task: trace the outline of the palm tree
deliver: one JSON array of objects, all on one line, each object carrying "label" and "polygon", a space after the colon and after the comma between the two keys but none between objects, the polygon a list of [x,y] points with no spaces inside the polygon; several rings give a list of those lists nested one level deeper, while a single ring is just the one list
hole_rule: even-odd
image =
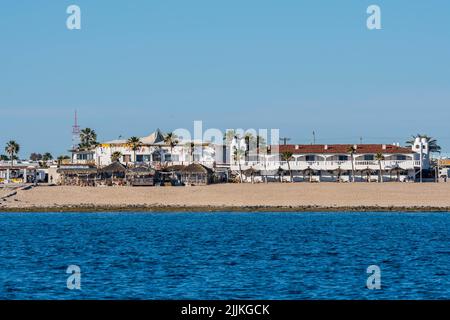
[{"label": "palm tree", "polygon": [[260,158],[260,152],[266,148],[266,142],[265,138],[259,135],[256,138],[256,146],[257,162],[259,162]]},{"label": "palm tree", "polygon": [[240,183],[243,183],[242,176],[241,159],[244,154],[244,152],[242,150],[235,147],[233,154],[234,161],[237,162],[238,162],[239,170],[240,179]]},{"label": "palm tree", "polygon": [[375,160],[378,161],[379,167],[379,181],[380,183],[383,182],[383,178],[382,171],[381,161],[385,160],[385,158],[383,154],[381,153],[377,153],[375,156]]},{"label": "palm tree", "polygon": [[136,161],[136,151],[140,149],[142,145],[142,144],[141,140],[137,137],[133,136],[134,137],[130,137],[127,141],[127,143],[132,151],[133,151],[134,156],[134,160],[133,162],[135,165]]},{"label": "palm tree", "polygon": [[191,156],[191,161],[193,164],[194,160],[195,144],[194,142],[191,142],[186,145],[189,147],[189,151]]},{"label": "palm tree", "polygon": [[350,146],[347,150],[351,157],[352,171],[352,182],[355,182],[355,176],[354,159],[354,155],[356,151],[356,148],[354,146]]},{"label": "palm tree", "polygon": [[340,165],[337,170],[337,182],[341,182],[341,178],[342,172]]},{"label": "palm tree", "polygon": [[80,135],[80,141],[79,148],[87,150],[90,149],[98,144],[97,141],[97,135],[94,130],[89,128],[86,128],[81,130]]},{"label": "palm tree", "polygon": [[293,153],[288,151],[286,151],[281,153],[281,157],[282,161],[286,161],[287,163],[290,176],[290,180],[292,184],[294,182],[293,179],[292,171],[290,166],[290,162],[293,158]]},{"label": "palm tree", "polygon": [[0,161],[9,161],[9,157],[3,154],[1,154],[0,157]]},{"label": "palm tree", "polygon": [[437,152],[437,153],[441,151],[441,147],[437,144],[437,140],[425,134],[418,134],[414,136],[411,137],[413,138],[405,142],[409,146],[413,146],[416,138],[425,138],[428,144],[429,150],[431,152]]},{"label": "palm tree", "polygon": [[256,138],[252,135],[254,134],[247,132],[249,133],[245,133],[244,138],[244,139],[246,146],[245,155],[247,162],[248,160],[250,151],[252,151],[253,150],[256,143]]},{"label": "palm tree", "polygon": [[5,152],[10,155],[11,165],[12,167],[15,157],[15,155],[19,152],[20,148],[20,145],[15,141],[12,140],[7,143],[5,148]]},{"label": "palm tree", "polygon": [[116,151],[112,153],[111,156],[111,160],[112,162],[116,162],[119,161],[122,156],[122,153],[120,151]]},{"label": "palm tree", "polygon": [[233,129],[229,130],[227,130],[225,136],[225,140],[227,145],[229,145],[234,139],[238,137],[237,131]]},{"label": "palm tree", "polygon": [[171,161],[172,159],[172,155],[173,149],[179,142],[177,138],[179,138],[172,132],[169,133],[168,132],[164,138],[164,142],[170,147]]}]

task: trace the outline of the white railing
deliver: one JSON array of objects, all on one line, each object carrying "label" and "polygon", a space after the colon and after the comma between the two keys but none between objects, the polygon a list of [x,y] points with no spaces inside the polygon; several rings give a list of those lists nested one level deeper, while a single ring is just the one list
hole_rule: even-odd
[{"label": "white railing", "polygon": [[[289,162],[289,165],[292,170],[304,170],[309,168],[315,170],[335,170],[339,169],[346,170],[350,170],[354,167],[355,170],[362,170],[368,168],[372,170],[378,170],[380,165],[379,161],[372,160],[355,161],[352,167],[352,161],[340,161],[336,160],[328,161],[320,160],[322,161],[296,161],[294,160]],[[288,169],[288,165],[286,161],[240,161],[242,171],[251,167],[261,170],[275,170],[281,167],[283,169]],[[384,160],[380,162],[382,170],[389,170],[395,168],[399,168],[405,170],[410,170],[420,168],[420,160]],[[240,166],[238,162],[233,161],[231,164],[231,169],[236,169]]]}]

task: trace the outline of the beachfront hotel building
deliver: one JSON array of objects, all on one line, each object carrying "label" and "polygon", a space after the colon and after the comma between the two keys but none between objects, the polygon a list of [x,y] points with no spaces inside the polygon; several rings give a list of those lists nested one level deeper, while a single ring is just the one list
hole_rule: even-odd
[{"label": "beachfront hotel building", "polygon": [[[140,165],[145,164],[157,169],[170,165],[189,165],[193,163],[201,164],[209,168],[227,168],[232,175],[242,175],[244,180],[259,181],[290,181],[291,177],[295,181],[309,181],[313,182],[328,181],[377,181],[381,179],[385,181],[413,181],[418,180],[420,173],[430,168],[430,153],[426,139],[417,138],[411,147],[403,147],[398,144],[313,144],[304,145],[298,144],[274,145],[253,148],[248,145],[244,139],[234,138],[228,146],[220,145],[205,141],[182,141],[171,147],[164,142],[164,135],[159,129],[149,135],[140,138],[141,145],[135,153],[131,148],[126,139],[121,139],[102,142],[91,150],[73,150],[72,163],[79,164],[91,164],[101,167],[109,166],[113,161],[112,157],[115,152],[120,152],[119,162],[128,166]],[[292,156],[289,162],[283,160],[282,153],[289,152]],[[241,149],[243,155],[237,158],[234,154],[235,149]],[[377,158],[381,153],[382,159]]]},{"label": "beachfront hotel building", "polygon": [[144,164],[150,165],[157,169],[163,165],[170,163],[170,165],[188,165],[194,163],[200,164],[212,168],[216,166],[223,158],[222,152],[223,148],[209,142],[190,140],[183,140],[178,142],[175,146],[171,147],[164,142],[164,134],[159,129],[147,136],[139,138],[141,145],[136,151],[132,150],[126,139],[120,139],[102,142],[97,145],[93,150],[72,150],[72,162],[76,164],[95,164],[96,166],[103,167],[111,164],[113,154],[119,151],[120,155],[119,162],[125,165]]},{"label": "beachfront hotel building", "polygon": [[[319,144],[301,145],[297,144],[268,146],[264,151],[250,152],[243,147],[242,141],[234,141],[234,149],[243,148],[244,157],[231,160],[230,167],[231,171],[241,171],[246,180],[261,181],[266,179],[290,181],[290,171],[294,181],[309,181],[313,182],[328,181],[365,181],[369,182],[381,180],[386,181],[413,181],[417,180],[422,171],[430,168],[430,153],[426,139],[417,138],[411,147],[403,147],[398,144]],[[290,162],[283,161],[282,154],[288,152],[292,155]],[[376,156],[382,154],[381,159]]]}]

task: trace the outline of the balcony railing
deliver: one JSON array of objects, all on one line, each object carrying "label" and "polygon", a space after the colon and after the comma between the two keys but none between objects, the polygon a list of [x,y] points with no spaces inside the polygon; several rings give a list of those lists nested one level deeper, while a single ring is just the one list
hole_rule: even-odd
[{"label": "balcony railing", "polygon": [[[309,168],[315,170],[336,170],[339,168],[343,170],[352,170],[352,161],[348,160],[346,161],[335,160],[327,161],[323,160],[319,161],[296,161],[294,160],[289,162],[289,165],[292,170],[304,170]],[[241,169],[245,170],[246,168],[254,167],[259,169],[274,170],[280,168],[287,169],[288,165],[286,161],[241,161]],[[420,160],[383,160],[381,163],[382,170],[389,170],[395,168],[399,168],[404,170],[420,168]],[[359,160],[354,162],[353,167],[357,170],[362,170],[368,168],[372,170],[378,170],[380,165],[379,161],[373,160]],[[231,164],[232,169],[238,167],[239,163],[234,161]]]}]

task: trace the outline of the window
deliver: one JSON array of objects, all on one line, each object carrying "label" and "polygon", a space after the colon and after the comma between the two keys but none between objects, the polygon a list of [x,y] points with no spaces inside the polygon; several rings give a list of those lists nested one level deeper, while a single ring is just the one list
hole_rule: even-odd
[{"label": "window", "polygon": [[82,154],[77,154],[76,157],[77,160],[93,160],[93,154],[89,153],[89,154],[84,153]]},{"label": "window", "polygon": [[407,157],[404,155],[397,155],[396,158],[396,160],[407,160]]},{"label": "window", "polygon": [[347,161],[348,160],[348,156],[344,155],[339,155],[338,157],[338,161]]},{"label": "window", "polygon": [[373,161],[374,159],[374,155],[364,155],[364,160],[367,161]]},{"label": "window", "polygon": [[136,155],[136,162],[143,162],[143,155]]},{"label": "window", "polygon": [[306,155],[305,159],[307,160],[305,161],[315,161],[315,155]]},{"label": "window", "polygon": [[161,155],[159,151],[155,151],[152,155],[152,160],[156,162],[157,161],[161,161]]}]

